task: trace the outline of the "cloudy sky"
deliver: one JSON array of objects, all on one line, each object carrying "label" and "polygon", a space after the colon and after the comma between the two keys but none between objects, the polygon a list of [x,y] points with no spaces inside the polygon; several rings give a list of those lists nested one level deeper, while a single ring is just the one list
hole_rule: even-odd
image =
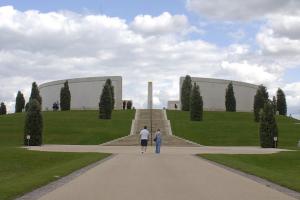
[{"label": "cloudy sky", "polygon": [[300,0],[249,0],[245,1],[235,0],[165,0],[161,1],[145,0],[80,0],[76,1],[66,0],[41,1],[37,0],[7,1],[0,0],[0,100],[6,103],[10,111],[14,110],[15,95],[20,89],[28,99],[31,83],[36,80],[38,84],[53,80],[92,76],[119,75],[123,76],[123,99],[133,99],[135,107],[140,108],[146,106],[146,95],[147,81],[154,81],[154,102],[156,107],[166,106],[167,100],[178,99],[179,87],[179,77],[188,74],[193,76],[219,78],[237,80],[257,84],[263,84],[268,87],[270,96],[274,95],[278,87],[282,88],[286,94],[288,103],[288,113],[300,114]]}]

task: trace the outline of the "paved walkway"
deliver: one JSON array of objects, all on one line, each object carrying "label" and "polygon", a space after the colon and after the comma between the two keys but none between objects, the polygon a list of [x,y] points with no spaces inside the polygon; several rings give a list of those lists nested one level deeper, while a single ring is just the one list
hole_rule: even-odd
[{"label": "paved walkway", "polygon": [[73,200],[93,200],[97,199],[106,200],[116,200],[120,199],[127,200],[181,200],[185,199],[192,200],[215,200],[219,199],[226,200],[265,200],[269,199],[276,200],[292,200],[293,198],[259,183],[210,163],[191,154],[200,153],[274,153],[279,149],[262,149],[254,147],[163,147],[161,155],[154,155],[151,147],[146,154],[140,155],[138,147],[110,147],[97,145],[93,146],[61,145],[47,145],[42,147],[31,147],[32,150],[54,151],[91,152],[103,152],[118,153],[113,158],[91,169],[68,183],[45,195],[40,198],[42,200],[52,200],[56,199]]}]

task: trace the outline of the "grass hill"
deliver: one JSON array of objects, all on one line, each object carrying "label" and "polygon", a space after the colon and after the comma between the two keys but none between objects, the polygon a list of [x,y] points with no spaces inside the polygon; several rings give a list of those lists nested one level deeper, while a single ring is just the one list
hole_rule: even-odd
[{"label": "grass hill", "polygon": [[[132,120],[134,117],[134,110],[127,110],[125,111],[113,111],[113,120],[102,120],[98,119],[98,111],[75,111],[53,112],[43,112],[44,125],[43,144],[78,144],[82,145],[89,144],[100,144],[129,134]],[[0,146],[6,146],[10,145],[15,146],[19,146],[23,145],[23,132],[25,116],[25,113],[19,113],[17,114],[13,114],[2,116],[0,118]]]},{"label": "grass hill", "polygon": [[[57,179],[57,177],[62,177],[78,169],[109,156],[109,154],[95,153],[71,153],[49,152],[40,152],[28,151],[19,147],[23,145],[23,130],[25,117],[25,113],[19,113],[0,116],[0,200],[12,199],[23,194]],[[44,143],[49,144],[99,144],[129,134],[132,119],[135,111],[129,110],[127,111],[113,111],[113,120],[98,120],[98,111],[77,111],[55,112],[43,112],[44,124]]]},{"label": "grass hill", "polygon": [[[171,122],[173,134],[204,145],[217,146],[259,146],[259,123],[255,123],[253,119],[253,113],[237,112],[204,112],[203,121],[199,122],[190,121],[189,116],[189,112],[181,111],[167,111],[168,118]],[[299,120],[283,116],[276,116],[279,133],[279,147],[286,147],[284,148],[296,147],[300,136],[299,128],[300,128]]]}]

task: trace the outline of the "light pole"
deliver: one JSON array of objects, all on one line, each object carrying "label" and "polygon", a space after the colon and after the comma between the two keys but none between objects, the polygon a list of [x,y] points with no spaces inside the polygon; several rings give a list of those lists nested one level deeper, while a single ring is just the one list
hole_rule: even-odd
[{"label": "light pole", "polygon": [[27,144],[29,148],[30,135],[28,135],[26,136],[27,142]]},{"label": "light pole", "polygon": [[274,139],[274,147],[277,148],[277,142],[278,138],[276,136],[272,139]]}]

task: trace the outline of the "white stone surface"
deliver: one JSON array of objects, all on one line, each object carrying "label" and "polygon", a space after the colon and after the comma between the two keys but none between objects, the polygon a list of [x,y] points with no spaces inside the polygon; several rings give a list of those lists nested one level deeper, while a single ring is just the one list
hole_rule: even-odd
[{"label": "white stone surface", "polygon": [[[204,110],[217,111],[225,111],[225,91],[229,83],[232,82],[236,100],[236,110],[240,112],[251,112],[253,109],[253,103],[256,92],[258,85],[251,84],[243,82],[233,81],[229,80],[217,79],[206,78],[192,77],[192,84],[196,83],[200,88],[200,92],[203,99],[204,106]],[[182,83],[185,77],[180,77],[180,94],[181,90]]]},{"label": "white stone surface", "polygon": [[109,78],[112,80],[112,85],[114,86],[115,104],[115,109],[122,109],[122,76],[111,76],[109,77],[94,77],[82,78],[70,79],[48,82],[40,85],[39,87],[40,93],[42,97],[42,110],[52,110],[52,106],[55,101],[60,101],[60,91],[65,81],[68,80],[71,94],[71,109],[76,110],[86,110],[84,109],[94,110],[98,109],[98,105],[100,100],[100,96],[104,85],[106,80]]}]

